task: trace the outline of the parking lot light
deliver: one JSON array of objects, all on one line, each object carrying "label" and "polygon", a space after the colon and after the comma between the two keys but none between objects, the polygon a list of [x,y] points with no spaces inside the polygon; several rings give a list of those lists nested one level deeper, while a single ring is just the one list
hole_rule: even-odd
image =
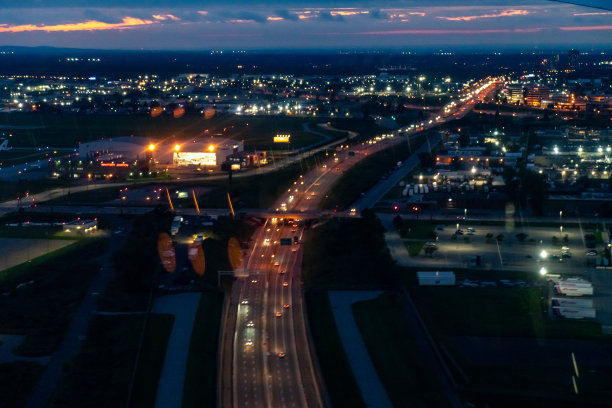
[{"label": "parking lot light", "polygon": [[540,268],[539,272],[541,276],[545,276],[547,273],[547,269],[545,267],[541,267],[543,268]]},{"label": "parking lot light", "polygon": [[540,258],[545,259],[546,259],[548,255],[547,251],[543,249],[540,253]]}]

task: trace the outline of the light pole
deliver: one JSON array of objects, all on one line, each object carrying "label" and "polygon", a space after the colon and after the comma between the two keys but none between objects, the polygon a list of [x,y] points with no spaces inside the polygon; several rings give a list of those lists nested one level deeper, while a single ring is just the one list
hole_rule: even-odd
[{"label": "light pole", "polygon": [[560,220],[560,233],[564,232],[563,231],[562,220],[562,216],[563,212],[561,211],[559,212]]}]

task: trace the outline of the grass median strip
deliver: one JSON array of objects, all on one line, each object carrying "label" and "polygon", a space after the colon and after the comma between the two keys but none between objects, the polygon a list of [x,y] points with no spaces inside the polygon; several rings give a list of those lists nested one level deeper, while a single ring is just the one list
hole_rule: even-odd
[{"label": "grass median strip", "polygon": [[217,403],[216,399],[218,342],[223,298],[223,293],[209,291],[202,294],[195,320],[189,348],[189,354],[186,371],[185,382],[183,392],[183,408],[200,407],[215,407]]},{"label": "grass median strip", "polygon": [[418,348],[402,311],[403,309],[399,299],[391,295],[383,295],[375,299],[354,303],[352,307],[356,322],[377,372],[394,406],[399,407],[445,407],[450,406],[440,393],[432,372],[427,363],[419,355]]},{"label": "grass median strip", "polygon": [[130,405],[132,407],[151,407],[155,405],[156,395],[158,384],[166,353],[169,338],[171,333],[174,320],[174,316],[166,314],[150,314],[147,320],[147,325],[145,329],[143,342],[141,348],[136,373],[134,380]]},{"label": "grass median strip", "polygon": [[345,353],[337,330],[328,295],[326,291],[312,291],[306,294],[306,303],[308,310],[309,322],[313,340],[324,380],[333,406],[357,408],[365,406]]}]

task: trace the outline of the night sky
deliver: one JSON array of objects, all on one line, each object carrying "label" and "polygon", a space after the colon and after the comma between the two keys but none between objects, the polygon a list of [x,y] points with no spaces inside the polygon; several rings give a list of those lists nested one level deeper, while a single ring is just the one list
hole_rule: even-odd
[{"label": "night sky", "polygon": [[[477,49],[502,50],[512,48],[608,48],[612,43],[612,11],[594,7],[542,0],[484,1],[469,0],[393,1],[259,1],[121,0],[96,1],[90,0],[26,0],[22,1],[0,0],[0,46],[44,46],[107,49],[188,50],[231,49],[235,50],[376,48],[397,49]],[[609,0],[579,1],[580,3],[605,7]]]}]

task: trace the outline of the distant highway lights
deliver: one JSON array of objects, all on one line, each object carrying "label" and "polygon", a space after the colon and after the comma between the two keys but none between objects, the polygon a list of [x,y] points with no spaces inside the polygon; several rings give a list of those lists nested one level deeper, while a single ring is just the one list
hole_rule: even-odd
[{"label": "distant highway lights", "polygon": [[543,276],[547,275],[547,269],[545,267],[541,267],[539,271],[539,273],[542,277]]},{"label": "distant highway lights", "polygon": [[540,253],[540,258],[543,260],[547,259],[548,255],[547,251],[543,249]]},{"label": "distant highway lights", "polygon": [[562,217],[563,211],[561,211],[559,212],[560,218],[560,233],[564,232],[563,231],[562,221]]}]

